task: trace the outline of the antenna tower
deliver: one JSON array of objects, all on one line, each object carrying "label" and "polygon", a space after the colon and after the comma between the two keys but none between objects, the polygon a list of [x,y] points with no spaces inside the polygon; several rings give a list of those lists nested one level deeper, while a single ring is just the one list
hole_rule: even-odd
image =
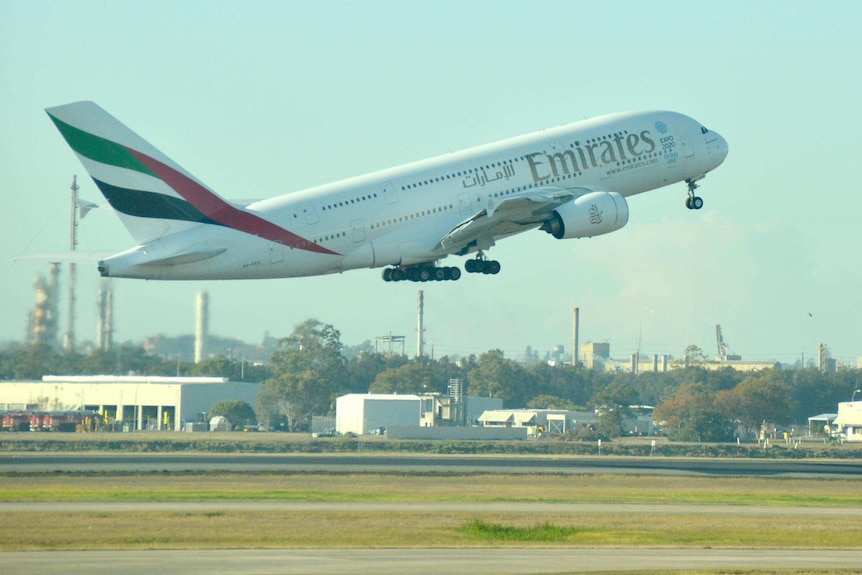
[{"label": "antenna tower", "polygon": [[[74,351],[76,343],[75,338],[75,315],[76,293],[76,264],[73,260],[69,265],[68,296],[68,309],[67,316],[68,320],[67,331],[64,338],[63,346],[66,351]],[[78,213],[78,197],[77,195],[79,188],[77,181],[76,175],[73,175],[73,180],[70,187],[71,193],[71,211],[70,234],[70,251],[75,252],[77,247]]]}]

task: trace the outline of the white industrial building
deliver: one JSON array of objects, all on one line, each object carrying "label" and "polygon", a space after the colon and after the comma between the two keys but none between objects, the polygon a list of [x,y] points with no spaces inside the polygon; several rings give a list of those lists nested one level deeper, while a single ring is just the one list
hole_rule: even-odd
[{"label": "white industrial building", "polygon": [[41,381],[0,381],[0,410],[47,409],[51,410],[80,409],[98,411],[107,422],[114,422],[125,431],[150,429],[181,431],[183,422],[201,420],[214,404],[227,400],[243,400],[253,406],[260,387],[258,383],[232,382],[226,378],[214,377],[108,376],[44,376]]},{"label": "white industrial building", "polygon": [[376,429],[393,426],[420,427],[421,398],[416,395],[364,394],[349,394],[336,398],[336,431],[342,434],[349,433],[360,435],[367,434]]},{"label": "white industrial building", "polygon": [[845,440],[849,442],[858,442],[862,441],[862,401],[852,401],[850,402],[843,402],[838,404],[838,413],[833,422],[838,434]]},{"label": "white industrial building", "polygon": [[496,398],[467,396],[465,404],[459,405],[455,397],[438,394],[424,394],[419,396],[422,402],[420,425],[424,427],[471,426],[478,423],[478,419],[486,410],[502,409],[503,403],[502,399]]},{"label": "white industrial building", "polygon": [[595,424],[598,419],[594,411],[579,411],[532,409],[517,409],[513,410],[487,410],[478,419],[479,423],[485,427],[526,428],[531,436],[538,435],[542,433],[557,435],[583,427]]},{"label": "white industrial building", "polygon": [[502,400],[497,398],[485,398],[467,397],[465,404],[458,404],[453,397],[437,394],[418,395],[378,394],[350,394],[336,398],[336,430],[340,433],[368,434],[380,428],[433,428],[471,426],[485,410],[502,407]]}]

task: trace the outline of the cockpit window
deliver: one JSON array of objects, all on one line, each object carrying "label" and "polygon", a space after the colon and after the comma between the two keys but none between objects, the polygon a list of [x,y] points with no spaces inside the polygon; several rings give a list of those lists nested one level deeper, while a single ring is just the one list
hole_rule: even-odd
[{"label": "cockpit window", "polygon": [[702,134],[706,134],[709,133],[709,130],[706,128],[702,126],[701,127],[701,132]]}]

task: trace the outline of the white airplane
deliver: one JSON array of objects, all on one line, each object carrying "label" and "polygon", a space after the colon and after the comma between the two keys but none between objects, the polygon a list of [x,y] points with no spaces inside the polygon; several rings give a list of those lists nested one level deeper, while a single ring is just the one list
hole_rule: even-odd
[{"label": "white airplane", "polygon": [[585,238],[615,231],[627,224],[629,212],[626,197],[682,181],[688,185],[687,208],[700,210],[704,201],[694,193],[699,180],[722,163],[729,150],[724,138],[683,114],[665,111],[622,113],[574,123],[321,186],[245,204],[225,200],[93,102],[77,102],[45,110],[139,245],[98,262],[101,276],[169,280],[247,279],[310,276],[383,266],[384,281],[436,281],[460,279],[460,268],[437,265],[449,255],[477,254],[463,266],[468,273],[497,274],[501,265],[483,255],[501,238],[538,228],[558,239]]}]

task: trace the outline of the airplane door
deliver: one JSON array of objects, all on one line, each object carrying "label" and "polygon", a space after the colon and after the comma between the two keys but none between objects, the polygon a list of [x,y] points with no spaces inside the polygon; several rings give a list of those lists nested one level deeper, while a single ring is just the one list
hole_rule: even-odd
[{"label": "airplane door", "polygon": [[681,137],[682,146],[684,155],[687,159],[694,156],[694,149],[690,137],[686,135]]},{"label": "airplane door", "polygon": [[319,219],[315,209],[310,203],[306,203],[301,206],[303,214],[308,224],[315,224],[319,222]]},{"label": "airplane door", "polygon": [[354,243],[358,243],[365,240],[365,234],[364,225],[362,220],[355,220],[351,222],[352,232],[352,238]]},{"label": "airplane door", "polygon": [[467,216],[471,215],[473,211],[470,198],[470,194],[466,192],[459,194],[458,198],[459,202],[459,208],[461,215]]},{"label": "airplane door", "polygon": [[399,199],[396,191],[394,187],[391,183],[387,182],[381,185],[381,192],[387,203],[391,205],[398,203]]},{"label": "airplane door", "polygon": [[283,247],[281,244],[274,242],[269,242],[269,249],[270,263],[273,264],[279,263],[283,261]]}]

